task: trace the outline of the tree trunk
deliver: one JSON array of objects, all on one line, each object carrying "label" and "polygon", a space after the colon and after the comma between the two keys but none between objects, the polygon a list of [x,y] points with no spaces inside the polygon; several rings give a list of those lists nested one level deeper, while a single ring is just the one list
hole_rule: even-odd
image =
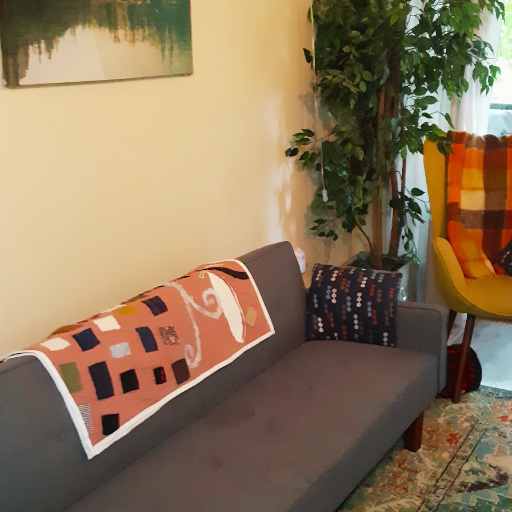
[{"label": "tree trunk", "polygon": [[[398,255],[401,234],[399,212],[398,208],[393,208],[392,223],[391,229],[389,250],[388,252],[390,257],[396,258]],[[391,194],[392,199],[398,199],[399,195],[398,184],[398,175],[396,167],[396,162],[392,161],[391,164],[390,176]]]},{"label": "tree trunk", "polygon": [[379,99],[377,125],[377,163],[379,174],[379,178],[380,184],[377,188],[377,194],[373,204],[374,208],[373,237],[373,246],[374,250],[371,256],[373,264],[379,268],[382,268],[383,244],[383,221],[382,200],[381,193],[383,172],[382,165],[385,166],[384,157],[384,146],[385,142],[383,139],[381,126],[385,113],[386,95],[386,84],[384,84],[379,94]]},{"label": "tree trunk", "polygon": [[[402,229],[400,225],[400,212],[398,208],[393,208],[392,223],[391,229],[389,250],[388,252],[389,256],[396,258],[398,254],[400,243]],[[390,163],[390,172],[391,198],[396,201],[399,197],[398,175],[395,160],[391,161],[391,142],[390,140],[386,153],[386,158]],[[393,86],[394,91],[393,102],[393,106],[389,116],[397,120],[399,107],[399,64],[395,64],[391,72],[390,76]]]},{"label": "tree trunk", "polygon": [[407,158],[403,159],[402,168],[402,173],[401,180],[402,178],[401,186],[401,190],[402,198],[405,194],[406,186],[406,178],[407,162]]},{"label": "tree trunk", "polygon": [[379,190],[376,197],[374,202],[374,206],[373,241],[374,250],[373,259],[373,263],[377,268],[382,269],[383,261],[383,207],[382,198]]}]

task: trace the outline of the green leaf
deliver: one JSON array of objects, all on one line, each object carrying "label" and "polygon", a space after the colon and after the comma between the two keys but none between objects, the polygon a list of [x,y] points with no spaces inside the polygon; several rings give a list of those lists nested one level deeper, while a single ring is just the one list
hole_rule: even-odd
[{"label": "green leaf", "polygon": [[372,81],[372,75],[369,71],[365,70],[362,73],[363,79],[367,81]]},{"label": "green leaf", "polygon": [[315,135],[315,133],[311,130],[307,129],[303,129],[302,131],[306,136],[310,137],[314,137]]},{"label": "green leaf", "polygon": [[438,142],[437,145],[437,147],[440,153],[444,155],[448,154],[447,153],[446,147],[444,143]]},{"label": "green leaf", "polygon": [[452,130],[455,130],[455,127],[452,121],[451,116],[447,113],[448,114],[444,114],[444,117],[448,123]]},{"label": "green leaf", "polygon": [[309,50],[305,48],[303,49],[306,60],[308,63],[312,63],[313,61],[313,57],[310,50]]},{"label": "green leaf", "polygon": [[438,100],[436,97],[432,96],[424,96],[422,100],[428,105],[432,105],[438,102]]},{"label": "green leaf", "polygon": [[356,146],[354,150],[355,154],[357,159],[361,161],[364,157],[364,151],[361,147],[357,146]]},{"label": "green leaf", "polygon": [[411,190],[411,194],[416,197],[419,197],[425,194],[425,192],[415,187]]},{"label": "green leaf", "polygon": [[289,156],[291,157],[295,157],[299,152],[299,149],[297,148],[293,148],[291,151]]},{"label": "green leaf", "polygon": [[362,92],[366,92],[367,86],[366,88],[366,83],[363,81],[362,80],[359,84],[359,88]]},{"label": "green leaf", "polygon": [[409,200],[409,206],[410,210],[419,215],[421,215],[421,208],[418,203],[414,202],[413,200]]}]

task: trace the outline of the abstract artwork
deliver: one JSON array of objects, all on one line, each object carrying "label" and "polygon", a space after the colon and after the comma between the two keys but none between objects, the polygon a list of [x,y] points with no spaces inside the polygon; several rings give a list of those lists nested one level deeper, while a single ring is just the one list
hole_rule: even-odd
[{"label": "abstract artwork", "polygon": [[91,82],[182,75],[192,74],[192,46],[190,0],[1,0],[0,5],[0,25],[3,77],[3,85],[11,88],[34,85]]}]

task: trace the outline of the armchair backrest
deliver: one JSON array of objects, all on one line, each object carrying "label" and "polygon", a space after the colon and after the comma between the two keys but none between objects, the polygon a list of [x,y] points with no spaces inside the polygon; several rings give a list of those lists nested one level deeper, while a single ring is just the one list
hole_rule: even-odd
[{"label": "armchair backrest", "polygon": [[424,146],[424,162],[431,212],[433,223],[434,237],[439,237],[446,238],[446,167],[445,156],[440,153],[436,144],[426,139]]}]

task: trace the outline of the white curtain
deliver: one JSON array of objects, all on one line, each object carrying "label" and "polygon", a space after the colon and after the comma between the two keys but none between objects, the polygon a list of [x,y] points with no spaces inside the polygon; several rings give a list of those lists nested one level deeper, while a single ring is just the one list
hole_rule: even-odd
[{"label": "white curtain", "polygon": [[[468,67],[466,73],[465,77],[469,84],[469,88],[460,101],[456,97],[449,99],[447,95],[443,93],[441,97],[441,105],[440,111],[450,113],[453,122],[457,131],[464,131],[478,135],[483,135],[487,134],[490,106],[492,93],[486,94],[480,92],[480,83],[473,80],[472,75],[473,69]],[[488,42],[492,47],[494,51],[489,60],[491,64],[496,65],[502,24],[502,19],[498,20],[495,15],[486,10],[483,14],[481,27],[477,33],[483,40]],[[439,127],[448,130],[448,125],[442,117]]]}]

